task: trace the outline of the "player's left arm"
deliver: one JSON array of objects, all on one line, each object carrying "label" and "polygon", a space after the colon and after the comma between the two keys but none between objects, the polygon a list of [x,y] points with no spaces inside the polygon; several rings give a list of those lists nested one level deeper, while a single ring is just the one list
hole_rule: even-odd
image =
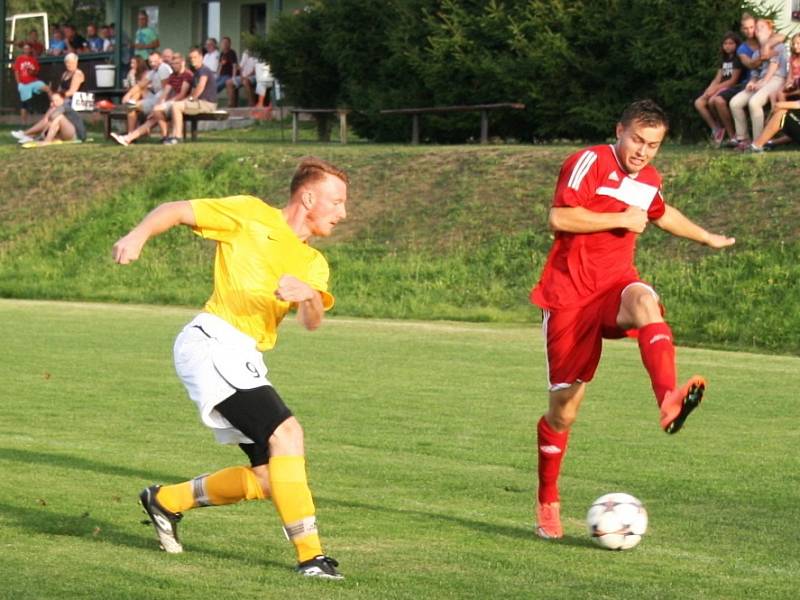
[{"label": "player's left arm", "polygon": [[275,295],[280,300],[295,303],[297,307],[297,319],[305,329],[312,331],[318,328],[322,322],[324,311],[324,307],[320,293],[305,282],[291,275],[283,275],[279,280]]},{"label": "player's left arm", "polygon": [[713,248],[722,248],[730,246],[735,243],[735,238],[709,232],[693,222],[685,216],[677,209],[669,205],[665,205],[665,211],[663,215],[652,222],[661,229],[675,236],[682,237]]}]

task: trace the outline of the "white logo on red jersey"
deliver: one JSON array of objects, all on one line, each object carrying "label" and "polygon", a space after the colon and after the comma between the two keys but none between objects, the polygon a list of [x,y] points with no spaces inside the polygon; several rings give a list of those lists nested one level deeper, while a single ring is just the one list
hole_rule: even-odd
[{"label": "white logo on red jersey", "polygon": [[619,181],[619,176],[618,176],[616,171],[612,171],[610,175],[609,174],[609,179],[613,181]]},{"label": "white logo on red jersey", "polygon": [[653,200],[658,192],[658,187],[633,180],[629,177],[624,177],[617,188],[605,186],[600,187],[596,190],[596,194],[609,196],[631,206],[635,206],[644,210],[648,210]]}]

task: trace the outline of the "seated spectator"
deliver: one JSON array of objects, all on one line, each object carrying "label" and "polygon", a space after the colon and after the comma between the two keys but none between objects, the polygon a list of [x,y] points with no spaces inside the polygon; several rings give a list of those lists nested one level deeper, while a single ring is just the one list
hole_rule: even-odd
[{"label": "seated spectator", "polygon": [[29,111],[33,95],[43,92],[49,93],[49,89],[47,85],[37,77],[40,69],[40,65],[34,54],[31,45],[26,42],[23,46],[23,53],[16,58],[13,66],[13,70],[19,93],[21,105],[20,114],[22,123],[27,124]]},{"label": "seated spectator", "polygon": [[150,69],[147,74],[147,83],[144,89],[141,97],[135,104],[135,110],[130,111],[127,116],[128,130],[130,132],[136,128],[140,114],[146,116],[150,115],[155,107],[161,100],[161,93],[164,86],[172,73],[172,69],[167,63],[163,62],[159,52],[153,50],[149,57],[149,61]]},{"label": "seated spectator", "polygon": [[62,31],[57,27],[55,27],[50,37],[50,43],[47,52],[48,55],[55,56],[59,56],[67,52],[67,46],[64,40]]},{"label": "seated spectator", "polygon": [[275,92],[275,97],[278,101],[280,92],[278,83],[273,79],[269,65],[259,61],[256,66],[256,92],[258,99],[256,104],[250,114],[254,119],[268,120],[272,118],[273,109],[271,100],[267,103],[271,87]]},{"label": "seated spectator", "polygon": [[150,52],[157,50],[160,44],[158,36],[154,29],[149,26],[149,18],[145,10],[141,10],[138,14],[138,28],[135,33],[133,47],[135,50],[135,54],[146,60],[148,59]]},{"label": "seated spectator", "polygon": [[68,24],[63,27],[64,35],[64,39],[67,45],[67,51],[75,53],[82,53],[88,51],[88,45],[85,39],[77,31],[73,25]]},{"label": "seated spectator", "polygon": [[114,40],[112,35],[110,25],[103,25],[100,29],[99,35],[103,43],[102,48],[102,52],[109,52],[113,51],[114,47]]},{"label": "seated spectator", "polygon": [[[222,42],[219,63],[217,73],[216,89],[218,93],[226,87],[226,83],[234,77],[238,69],[238,58],[236,53],[231,47],[231,39],[227,36],[222,38]],[[229,106],[231,106],[230,101],[229,97]]]},{"label": "seated spectator", "polygon": [[172,106],[172,135],[164,143],[177,144],[183,140],[183,116],[215,111],[217,107],[216,77],[214,72],[203,64],[203,58],[199,48],[193,48],[189,54],[190,63],[195,70],[193,78],[193,85],[189,96],[186,100],[174,102]]},{"label": "seated spectator", "polygon": [[725,131],[713,107],[712,99],[723,91],[736,85],[740,77],[743,67],[736,51],[740,43],[738,36],[732,32],[728,32],[723,37],[721,49],[720,66],[715,76],[704,91],[702,95],[695,100],[695,108],[710,128],[712,140],[718,146],[723,142]]},{"label": "seated spectator", "polygon": [[123,87],[128,90],[123,96],[121,100],[123,104],[135,104],[143,95],[149,83],[148,74],[148,66],[146,61],[137,55],[133,55],[130,61],[130,67],[128,72],[123,80]]},{"label": "seated spectator", "polygon": [[220,54],[217,48],[217,40],[214,38],[208,38],[205,45],[205,53],[203,57],[203,64],[208,68],[215,73],[218,71]]},{"label": "seated spectator", "polygon": [[800,32],[792,36],[790,44],[790,54],[788,70],[788,74],[784,88],[778,93],[777,101],[781,102],[800,97]]},{"label": "seated spectator", "polygon": [[784,135],[779,143],[786,143],[790,140],[800,144],[800,100],[794,100],[790,101],[783,101],[777,102],[773,108],[773,112],[767,124],[761,133],[746,150],[756,153],[761,153],[769,145],[773,138],[777,133],[782,131]]},{"label": "seated spectator", "polygon": [[38,30],[34,29],[30,29],[26,40],[17,42],[16,46],[22,49],[25,44],[29,44],[32,50],[33,56],[38,57],[42,55],[45,51],[44,45],[39,40]]},{"label": "seated spectator", "polygon": [[158,125],[161,130],[162,140],[166,140],[168,136],[168,121],[171,117],[173,103],[181,101],[188,97],[193,83],[193,74],[186,66],[183,57],[178,53],[174,53],[172,60],[172,73],[162,90],[160,101],[142,125],[124,135],[112,133],[112,138],[123,146],[127,146],[143,135],[148,135],[154,126]]},{"label": "seated spectator", "polygon": [[25,143],[36,141],[36,136],[40,136],[42,146],[57,140],[63,141],[86,140],[86,130],[82,119],[69,105],[60,93],[52,93],[51,98],[50,108],[41,120],[26,131],[16,131],[11,134],[17,138],[19,143]]},{"label": "seated spectator", "polygon": [[66,100],[71,99],[74,94],[82,89],[86,79],[85,74],[78,67],[79,59],[75,53],[69,53],[64,57],[65,70],[61,77],[56,91]]},{"label": "seated spectator", "polygon": [[104,41],[97,33],[96,25],[90,23],[87,27],[86,38],[87,48],[89,52],[97,52],[95,53],[103,52]]},{"label": "seated spectator", "polygon": [[229,106],[238,106],[238,89],[243,86],[246,91],[249,105],[253,106],[256,101],[254,90],[256,83],[256,69],[257,59],[250,54],[249,50],[244,50],[235,75],[225,83]]},{"label": "seated spectator", "polygon": [[[764,105],[769,101],[771,94],[775,93],[783,87],[787,72],[787,60],[786,49],[782,42],[771,47],[769,59],[762,63],[757,72],[753,74],[744,89],[731,99],[729,106],[734,119],[737,147],[744,149],[750,146],[750,140],[758,137],[762,132],[764,125]],[[763,46],[767,44],[774,31],[774,23],[768,19],[758,19],[756,23],[756,35],[762,46],[758,53],[766,52]],[[745,107],[748,109],[752,126],[752,139],[748,134]]]}]

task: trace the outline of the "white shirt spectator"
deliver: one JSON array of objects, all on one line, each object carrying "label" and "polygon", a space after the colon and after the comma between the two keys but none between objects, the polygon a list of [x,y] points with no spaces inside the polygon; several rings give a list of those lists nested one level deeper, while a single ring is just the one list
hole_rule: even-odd
[{"label": "white shirt spectator", "polygon": [[239,64],[240,68],[240,74],[242,78],[251,78],[255,77],[257,59],[250,54],[248,50],[244,50]]},{"label": "white shirt spectator", "polygon": [[164,83],[168,79],[172,73],[172,68],[166,63],[162,62],[159,66],[157,70],[151,70],[148,72],[149,86],[150,90],[155,94],[160,93]]},{"label": "white shirt spectator", "polygon": [[207,53],[203,56],[203,64],[212,71],[216,73],[218,69],[220,55],[219,50],[215,50]]}]

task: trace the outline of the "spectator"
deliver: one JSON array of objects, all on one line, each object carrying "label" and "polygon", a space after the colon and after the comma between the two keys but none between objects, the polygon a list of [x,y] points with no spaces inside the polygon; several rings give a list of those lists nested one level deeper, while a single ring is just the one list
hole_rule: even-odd
[{"label": "spectator", "polygon": [[[730,100],[730,109],[734,119],[737,148],[744,150],[750,146],[750,140],[759,137],[764,127],[764,105],[769,101],[771,94],[776,93],[784,86],[787,70],[787,57],[785,47],[781,41],[769,50],[767,46],[774,32],[774,22],[769,19],[758,19],[756,23],[756,35],[759,42],[762,46],[759,52],[770,52],[770,56],[761,63],[758,72],[753,74],[744,89]],[[752,130],[752,138],[748,136],[747,125],[747,117],[745,113],[745,105],[750,115]]]},{"label": "spectator", "polygon": [[30,29],[26,40],[17,42],[16,46],[22,49],[25,44],[29,44],[31,47],[33,56],[38,57],[45,53],[44,45],[39,40],[38,30],[34,29]]},{"label": "spectator", "polygon": [[[233,78],[238,70],[238,58],[236,53],[231,47],[231,39],[227,36],[222,38],[222,42],[219,63],[217,73],[216,89],[218,93],[225,87],[227,82]],[[231,105],[229,96],[229,107]]]},{"label": "spectator", "polygon": [[[755,34],[756,19],[748,13],[743,13],[740,24],[740,30],[744,40],[739,46],[736,52],[743,66],[743,70],[738,84],[724,90],[712,98],[711,104],[721,124],[724,128],[729,138],[728,145],[733,146],[737,145],[733,119],[729,106],[730,100],[737,94],[745,89],[753,70],[759,67],[762,62],[760,55],[760,46]],[[771,42],[783,41],[783,35],[775,34]]]},{"label": "spectator", "polygon": [[49,48],[48,46],[47,54],[53,56],[59,56],[67,52],[67,45],[63,37],[63,33],[58,26],[55,26],[50,38]]},{"label": "spectator", "polygon": [[238,88],[244,87],[248,97],[248,105],[253,106],[256,101],[254,90],[256,83],[256,71],[257,59],[250,54],[249,50],[244,50],[239,64],[233,77],[225,82],[227,96],[229,101],[228,105],[233,107],[238,105]]},{"label": "spectator", "polygon": [[87,51],[88,47],[87,41],[79,34],[73,25],[68,24],[64,26],[64,39],[67,45],[67,51],[74,53],[81,53]]},{"label": "spectator", "polygon": [[747,150],[756,153],[762,153],[772,139],[780,130],[784,134],[779,141],[775,140],[776,143],[787,143],[792,140],[800,144],[800,101],[796,100],[790,101],[781,101],[776,103],[772,114],[767,124],[760,135],[754,141]]},{"label": "spectator", "polygon": [[151,114],[155,106],[163,100],[161,93],[169,78],[172,73],[172,69],[167,63],[163,62],[159,52],[153,51],[149,57],[150,70],[147,74],[147,83],[141,98],[135,105],[135,110],[128,113],[127,118],[129,132],[135,129],[138,122],[138,113],[148,117]]},{"label": "spectator", "polygon": [[712,99],[725,90],[735,86],[739,79],[743,68],[740,60],[736,52],[740,42],[738,36],[732,32],[727,32],[723,38],[721,49],[721,63],[716,75],[704,91],[702,95],[695,100],[695,107],[703,119],[710,128],[713,141],[718,147],[722,142],[725,135],[725,130],[718,118],[713,108]]},{"label": "spectator", "polygon": [[800,97],[800,32],[792,36],[790,44],[790,50],[791,54],[789,59],[788,74],[784,89],[779,92],[777,100],[782,102],[799,97]]},{"label": "spectator", "polygon": [[64,57],[65,70],[61,77],[56,91],[66,100],[72,98],[76,92],[80,91],[85,81],[85,74],[78,67],[79,60],[77,54],[73,53],[69,53]]},{"label": "spectator", "polygon": [[203,64],[203,58],[199,48],[193,48],[189,54],[190,62],[195,71],[193,79],[193,86],[189,96],[186,100],[173,103],[172,108],[173,123],[172,128],[172,136],[164,142],[175,145],[183,140],[183,114],[191,115],[203,112],[212,112],[216,110],[217,106],[216,77],[214,72]]},{"label": "spectator", "polygon": [[133,131],[129,131],[127,135],[111,134],[113,139],[122,145],[127,146],[140,137],[149,133],[155,125],[159,126],[163,140],[167,140],[168,128],[167,120],[171,117],[172,103],[181,101],[188,97],[193,81],[193,74],[186,66],[183,58],[179,53],[175,53],[172,58],[172,68],[173,72],[162,90],[161,99],[145,122]]},{"label": "spectator", "polygon": [[97,33],[97,28],[95,24],[89,24],[87,27],[87,34],[86,38],[87,48],[89,52],[94,52],[96,53],[103,52],[104,41]]},{"label": "spectator", "polygon": [[111,35],[110,28],[107,24],[100,27],[99,35],[102,41],[102,52],[109,52],[113,51],[114,45],[114,41]]},{"label": "spectator", "polygon": [[151,51],[156,50],[160,44],[158,36],[154,29],[148,26],[149,18],[146,12],[143,10],[138,12],[138,28],[135,33],[133,46],[135,54],[147,60]]},{"label": "spectator", "polygon": [[49,93],[49,89],[46,84],[37,78],[40,68],[39,62],[33,52],[32,46],[26,41],[23,46],[23,53],[18,56],[15,61],[13,66],[13,70],[18,89],[21,104],[20,113],[21,121],[23,125],[27,125],[30,106],[33,95],[38,94],[44,91]]},{"label": "spectator", "polygon": [[136,103],[142,96],[147,87],[148,83],[147,72],[148,74],[148,66],[146,61],[138,56],[133,56],[130,61],[130,68],[126,76],[123,81],[123,86],[128,90],[122,98],[122,103]]},{"label": "spectator", "polygon": [[220,54],[217,48],[217,40],[214,38],[210,38],[206,41],[205,48],[205,53],[203,57],[203,64],[208,68],[215,73],[218,71]]},{"label": "spectator", "polygon": [[58,93],[52,93],[50,108],[42,119],[29,129],[23,132],[16,131],[12,133],[19,143],[26,143],[36,141],[34,136],[43,136],[42,145],[48,144],[58,140],[63,141],[86,140],[86,128],[81,118],[70,106],[63,96]]},{"label": "spectator", "polygon": [[270,88],[274,89],[275,100],[279,101],[279,86],[272,76],[270,68],[268,64],[259,61],[256,66],[256,93],[258,97],[257,103],[251,112],[251,117],[257,119],[268,120],[272,118],[273,109],[271,98],[268,104],[267,99],[270,92]]}]

